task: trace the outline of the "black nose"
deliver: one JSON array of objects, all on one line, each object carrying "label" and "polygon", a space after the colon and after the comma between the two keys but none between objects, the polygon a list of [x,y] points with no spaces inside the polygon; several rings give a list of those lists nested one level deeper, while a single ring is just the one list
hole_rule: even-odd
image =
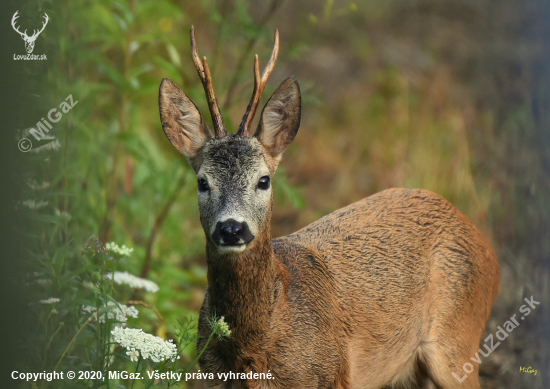
[{"label": "black nose", "polygon": [[254,235],[251,232],[246,222],[238,222],[233,219],[229,219],[225,221],[217,223],[216,228],[212,237],[215,242],[222,245],[236,245],[247,244],[254,239]]},{"label": "black nose", "polygon": [[243,228],[242,223],[239,223],[232,220],[220,224],[220,228],[222,236],[224,237],[228,237],[232,235],[237,235]]}]

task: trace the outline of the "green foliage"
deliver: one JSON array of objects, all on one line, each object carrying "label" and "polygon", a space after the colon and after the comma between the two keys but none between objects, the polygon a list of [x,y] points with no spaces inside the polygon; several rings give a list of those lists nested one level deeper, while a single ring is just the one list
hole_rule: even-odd
[{"label": "green foliage", "polygon": [[[105,380],[39,382],[36,388],[89,387],[137,387],[186,385],[182,383],[108,379],[108,370],[188,372],[194,366],[197,311],[206,285],[204,257],[204,236],[198,217],[195,176],[189,166],[165,139],[158,118],[157,96],[160,79],[169,77],[182,86],[206,114],[203,93],[192,64],[188,39],[190,22],[196,15],[207,14],[220,34],[219,48],[209,47],[204,25],[197,29],[201,52],[209,53],[218,80],[233,80],[233,91],[249,72],[242,63],[234,72],[225,67],[221,51],[238,57],[240,51],[225,47],[231,35],[240,34],[240,41],[232,42],[235,49],[250,41],[250,51],[258,39],[271,39],[271,32],[254,22],[248,2],[238,1],[230,15],[224,15],[217,4],[185,5],[167,1],[102,0],[79,2],[36,2],[51,17],[48,31],[60,37],[61,43],[51,38],[45,41],[49,56],[37,115],[43,116],[70,94],[77,103],[50,132],[51,140],[33,144],[34,149],[27,154],[21,177],[25,185],[18,211],[26,218],[25,233],[28,244],[22,250],[26,285],[30,292],[31,332],[25,344],[33,358],[26,362],[28,371],[101,371]],[[137,317],[129,317],[127,325],[175,342],[180,360],[154,363],[144,357],[135,362],[114,340],[111,333],[130,306],[140,311]],[[112,280],[121,270],[156,282],[160,289],[154,293],[117,284]],[[303,201],[281,172],[275,201],[302,207]],[[134,247],[131,255],[120,255],[105,248],[104,244],[111,241]],[[223,109],[237,103],[245,105],[247,96],[238,94]],[[226,336],[218,318],[211,335]],[[226,115],[229,128],[234,128],[230,115]]]},{"label": "green foliage", "polygon": [[[302,128],[274,178],[275,228],[288,233],[339,207],[390,186],[419,187],[435,190],[453,202],[493,240],[502,264],[503,287],[489,326],[511,316],[525,295],[548,296],[550,247],[549,106],[548,44],[539,39],[549,27],[518,1],[444,2],[440,6],[414,2],[345,1],[293,2],[146,0],[52,1],[34,0],[21,7],[21,15],[32,18],[37,9],[49,13],[50,21],[35,50],[48,52],[48,61],[27,61],[24,67],[30,81],[24,88],[28,97],[20,113],[21,135],[71,94],[78,103],[49,133],[49,139],[34,143],[17,175],[23,189],[16,209],[25,220],[19,231],[25,243],[18,252],[26,274],[18,281],[29,292],[29,308],[26,371],[52,371],[59,362],[59,370],[154,369],[187,370],[195,359],[196,320],[206,283],[203,231],[200,226],[193,171],[163,136],[158,117],[157,97],[160,80],[169,76],[194,100],[208,122],[207,105],[190,56],[189,27],[195,25],[200,54],[209,57],[214,83],[228,129],[235,130],[250,94],[252,56],[257,50],[262,64],[269,55],[274,27],[281,29],[281,50],[274,78],[295,74],[299,77],[303,98]],[[181,358],[175,365],[155,366],[142,361],[138,368],[110,338],[114,320],[100,323],[81,307],[92,306],[105,315],[117,309],[108,302],[129,304],[137,301],[138,317],[129,319],[127,325],[176,342]],[[540,339],[548,338],[548,313],[542,308],[513,334],[517,341],[505,343],[481,369],[494,365],[499,374],[485,372],[497,388],[513,382],[519,387],[547,387],[530,376],[512,373],[517,364],[547,366],[548,352],[535,347]],[[139,275],[158,284],[159,292],[146,292],[111,283],[103,276],[116,270]],[[112,241],[135,248],[131,256],[109,259],[101,245]],[[40,383],[40,388],[75,387],[75,382]],[[129,381],[119,380],[108,387],[132,387]],[[83,381],[81,385],[106,386],[107,382]],[[53,305],[38,302],[52,297],[61,300]],[[269,82],[265,95],[273,91],[277,82]],[[100,241],[87,241],[94,234]]]}]

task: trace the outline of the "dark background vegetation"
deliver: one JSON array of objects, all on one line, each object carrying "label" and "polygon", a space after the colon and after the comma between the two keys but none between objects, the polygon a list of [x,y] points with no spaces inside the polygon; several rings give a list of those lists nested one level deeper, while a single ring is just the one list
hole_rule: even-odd
[{"label": "dark background vegetation", "polygon": [[[48,61],[19,61],[5,84],[11,92],[4,105],[5,168],[14,197],[2,203],[12,221],[2,224],[7,234],[19,233],[19,241],[10,236],[2,262],[16,261],[3,275],[17,281],[15,264],[22,270],[21,280],[58,257],[61,247],[66,258],[59,270],[67,273],[80,265],[80,250],[90,235],[136,248],[125,270],[157,282],[161,289],[156,295],[139,296],[158,308],[165,321],[145,312],[132,324],[160,336],[170,336],[170,325],[183,317],[195,317],[203,298],[206,279],[203,233],[199,223],[195,179],[190,167],[165,138],[158,119],[157,90],[162,77],[170,77],[191,97],[209,121],[203,92],[190,56],[189,27],[195,25],[200,54],[207,56],[213,72],[214,84],[229,131],[237,128],[252,90],[252,59],[257,52],[263,67],[269,56],[275,27],[281,34],[280,58],[264,95],[268,96],[289,74],[298,77],[304,98],[301,131],[285,156],[275,180],[274,236],[285,235],[344,205],[390,187],[428,188],[444,196],[474,221],[492,242],[501,262],[501,290],[486,330],[493,334],[531,295],[542,304],[481,364],[482,388],[550,388],[550,272],[550,2],[543,0],[363,0],[283,1],[210,0],[206,1],[150,0],[43,1],[11,2],[2,19],[4,33],[15,35],[0,55],[24,54],[24,43],[8,25],[12,15],[19,8],[22,23],[40,26],[40,13],[47,12],[51,20],[36,44],[34,54],[47,53]],[[50,370],[74,333],[74,327],[50,334],[30,312],[22,314],[28,335],[17,348],[28,356],[19,365],[30,371]],[[70,94],[79,102],[51,131],[52,139],[33,143],[34,152],[19,153],[15,140]],[[24,290],[34,301],[54,294],[68,298],[74,286],[59,285],[48,288],[33,286]],[[49,359],[30,346],[52,339]],[[537,376],[519,372],[520,366],[538,369]]]}]

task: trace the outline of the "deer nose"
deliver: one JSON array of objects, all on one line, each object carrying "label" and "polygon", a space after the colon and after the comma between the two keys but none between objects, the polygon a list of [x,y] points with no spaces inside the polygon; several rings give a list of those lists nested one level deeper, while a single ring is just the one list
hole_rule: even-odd
[{"label": "deer nose", "polygon": [[221,229],[222,236],[226,236],[235,235],[239,233],[243,229],[243,225],[241,223],[235,222],[231,220],[231,221],[226,222],[221,224],[220,230]]},{"label": "deer nose", "polygon": [[222,222],[217,222],[216,228],[212,237],[215,242],[222,245],[237,245],[248,244],[254,237],[249,228],[246,222],[238,222],[233,219],[229,219]]}]

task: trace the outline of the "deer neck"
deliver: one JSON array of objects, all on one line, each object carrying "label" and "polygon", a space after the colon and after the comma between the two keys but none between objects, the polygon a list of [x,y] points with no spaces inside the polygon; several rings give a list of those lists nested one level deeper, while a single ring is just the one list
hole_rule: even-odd
[{"label": "deer neck", "polygon": [[226,255],[219,255],[209,241],[207,245],[207,251],[209,298],[210,314],[217,317],[224,316],[232,332],[232,337],[236,340],[240,339],[249,340],[251,336],[261,335],[268,326],[271,307],[273,300],[273,289],[275,280],[274,261],[274,254],[272,249],[270,228],[268,227],[254,241],[253,246],[238,254]]}]

